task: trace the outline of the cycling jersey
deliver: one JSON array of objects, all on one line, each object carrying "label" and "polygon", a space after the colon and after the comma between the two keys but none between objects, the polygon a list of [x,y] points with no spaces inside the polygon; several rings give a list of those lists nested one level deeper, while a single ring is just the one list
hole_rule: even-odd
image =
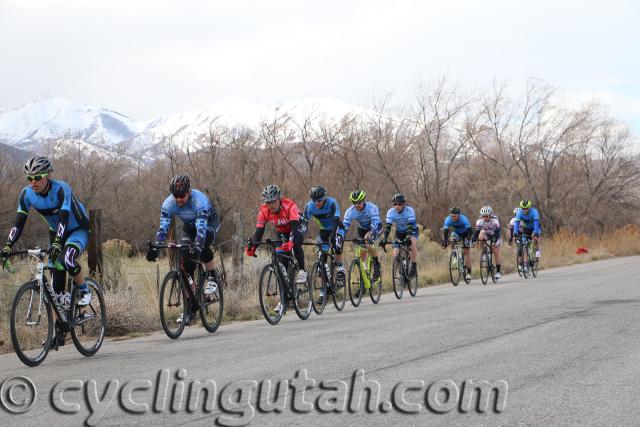
[{"label": "cycling jersey", "polygon": [[278,233],[287,234],[291,233],[291,222],[295,220],[296,224],[300,219],[300,214],[297,205],[293,200],[285,198],[280,198],[281,206],[277,213],[271,213],[266,203],[260,206],[257,218],[256,227],[259,228],[264,228],[267,223],[271,223],[274,224]]},{"label": "cycling jersey", "polygon": [[314,219],[320,230],[324,230],[333,231],[338,225],[340,217],[340,212],[338,202],[333,198],[327,197],[322,207],[318,208],[313,201],[309,201],[306,205],[301,219],[307,224],[311,219]]},{"label": "cycling jersey", "polygon": [[191,195],[183,207],[179,207],[173,195],[169,195],[162,204],[160,220],[160,225],[156,237],[156,242],[160,243],[165,241],[168,232],[172,217],[176,216],[180,218],[184,224],[195,227],[196,231],[195,243],[200,249],[204,248],[208,228],[215,233],[219,228],[219,220],[216,209],[205,194],[195,189],[191,189]]},{"label": "cycling jersey", "polygon": [[459,235],[463,235],[471,229],[471,225],[468,219],[465,215],[460,214],[457,221],[453,221],[450,215],[446,217],[444,222],[443,227],[446,232],[452,229]]},{"label": "cycling jersey", "polygon": [[495,234],[499,237],[501,229],[498,217],[493,214],[487,222],[481,216],[477,221],[475,225],[475,229],[477,233],[484,230],[488,234],[493,236]]},{"label": "cycling jersey", "polygon": [[511,218],[511,219],[509,223],[509,227],[512,231],[514,228],[516,220],[517,221],[516,217],[515,217]]},{"label": "cycling jersey", "polygon": [[341,226],[339,232],[343,238],[349,230],[352,221],[356,221],[358,224],[358,228],[363,230],[372,231],[374,239],[383,227],[379,215],[379,211],[377,206],[370,202],[365,202],[363,209],[359,212],[354,205],[349,207],[346,212]]},{"label": "cycling jersey", "polygon": [[8,241],[12,244],[16,242],[21,235],[31,207],[37,211],[49,225],[50,230],[55,231],[55,237],[63,240],[74,231],[80,228],[89,229],[89,221],[85,207],[75,197],[69,184],[63,181],[49,179],[49,187],[45,193],[37,193],[29,186],[25,187],[20,193],[17,210],[18,215],[14,226],[10,231]]},{"label": "cycling jersey", "polygon": [[525,230],[533,230],[533,234],[534,233],[539,235],[541,233],[540,222],[539,214],[537,209],[532,207],[533,208],[529,208],[529,212],[525,215],[523,209],[519,210],[516,216],[516,221],[514,225],[514,234],[518,234],[520,229],[522,228]]},{"label": "cycling jersey", "polygon": [[[405,205],[401,212],[399,212],[394,208],[389,209],[386,215],[386,228],[390,231],[392,225],[395,224],[397,232],[404,233],[411,230],[411,234],[417,236],[417,231],[418,229],[414,209],[410,206]],[[385,236],[388,236],[388,233],[385,229]]]}]

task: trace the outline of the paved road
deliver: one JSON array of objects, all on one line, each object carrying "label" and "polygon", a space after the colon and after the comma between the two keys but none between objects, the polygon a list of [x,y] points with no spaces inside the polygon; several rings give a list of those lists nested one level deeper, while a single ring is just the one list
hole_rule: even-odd
[{"label": "paved road", "polygon": [[[417,297],[398,300],[387,294],[376,307],[369,300],[356,310],[349,305],[341,314],[329,307],[324,315],[302,322],[291,313],[275,328],[262,320],[226,325],[210,337],[199,327],[191,327],[180,340],[172,341],[161,333],[134,340],[108,341],[94,358],[82,358],[71,345],[51,354],[40,368],[25,368],[13,354],[0,356],[0,380],[23,374],[35,383],[39,396],[28,414],[6,416],[0,407],[0,425],[80,424],[86,420],[104,425],[137,425],[168,424],[207,425],[254,420],[253,425],[322,425],[342,423],[362,425],[417,424],[460,425],[568,425],[639,425],[640,413],[640,257],[631,257],[542,271],[539,278],[527,281],[507,275],[499,285],[483,286],[477,281],[455,288],[449,285],[420,289]],[[201,406],[191,413],[180,407],[172,414],[169,399],[162,405],[164,395],[180,397],[181,384],[214,379],[219,399],[208,413]],[[291,379],[297,386],[294,400],[290,389],[283,412],[265,412],[255,403],[245,404],[247,396],[256,397],[253,380],[264,386],[269,378]],[[468,380],[488,380],[495,389],[486,412],[480,413],[476,405],[469,406]],[[362,383],[380,387],[380,402],[372,413],[365,410],[365,404],[351,412],[338,409],[356,403]],[[388,404],[397,383],[410,388],[403,394],[411,414],[405,414]],[[136,416],[121,407],[134,386],[152,387],[133,392],[133,402],[149,404],[150,410]],[[51,409],[52,404],[64,406],[59,396],[51,391],[56,384],[65,389],[62,399],[68,404],[78,403],[77,414],[61,414]],[[317,382],[300,400],[304,374]],[[334,412],[307,411],[305,401]],[[158,377],[160,369],[169,369],[171,379],[164,382]],[[189,387],[182,398],[174,401],[188,403]],[[16,389],[14,400],[21,400],[25,395]],[[400,386],[395,405],[402,406]],[[91,386],[90,379],[96,379],[97,394]],[[359,369],[364,370],[364,380],[355,373]],[[89,405],[94,406],[93,418],[89,418]],[[69,386],[85,386],[82,393]],[[77,381],[59,384],[61,379]],[[183,381],[173,379],[182,373]],[[129,408],[144,411],[145,406]],[[509,386],[506,392],[501,379]]]}]

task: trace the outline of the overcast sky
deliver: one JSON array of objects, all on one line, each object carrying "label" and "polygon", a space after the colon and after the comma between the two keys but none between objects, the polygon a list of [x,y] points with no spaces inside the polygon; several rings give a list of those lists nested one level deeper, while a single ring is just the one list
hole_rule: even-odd
[{"label": "overcast sky", "polygon": [[632,124],[637,133],[640,129],[640,1],[487,0],[390,1],[313,1],[293,0],[219,1],[101,0],[56,1],[0,0],[0,110],[16,107],[43,96],[57,96],[109,108],[143,121],[165,114],[204,107],[222,98],[236,96],[268,105],[313,96],[330,97],[365,106],[391,92],[393,103],[407,103],[418,87],[444,75],[470,91],[490,86],[494,78],[520,88],[528,78],[539,78],[561,89],[568,102],[577,104],[596,97],[610,106],[612,114]]}]

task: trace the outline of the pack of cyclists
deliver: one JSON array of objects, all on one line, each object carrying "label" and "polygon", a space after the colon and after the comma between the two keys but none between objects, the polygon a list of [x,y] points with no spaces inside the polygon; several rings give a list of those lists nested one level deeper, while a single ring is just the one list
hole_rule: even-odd
[{"label": "pack of cyclists", "polygon": [[[393,206],[387,211],[384,226],[381,220],[378,206],[366,198],[366,192],[358,188],[349,194],[350,205],[342,217],[338,201],[322,186],[311,187],[308,201],[301,212],[293,199],[282,196],[278,185],[265,186],[261,194],[263,204],[259,205],[254,234],[246,240],[245,251],[247,256],[254,256],[257,243],[262,240],[267,224],[272,224],[282,244],[277,251],[292,252],[299,266],[296,282],[303,283],[307,280],[303,240],[313,222],[317,227],[317,242],[321,243],[323,251],[333,250],[336,260],[336,280],[345,281],[345,271],[342,253],[346,236],[352,225],[356,224],[356,236],[373,260],[373,281],[382,275],[375,242],[382,235],[379,245],[383,248],[387,245],[391,230],[395,226],[395,252],[400,241],[410,249],[411,264],[410,277],[417,276],[417,254],[419,233],[415,211],[408,203],[404,194],[395,194],[391,199]],[[88,305],[92,299],[84,281],[78,259],[87,246],[89,234],[89,222],[86,208],[75,196],[69,184],[52,178],[53,165],[47,157],[35,156],[26,162],[24,170],[28,183],[19,194],[16,220],[0,253],[2,266],[21,235],[31,208],[37,211],[49,225],[50,252],[49,261],[52,271],[52,282],[56,297],[63,303],[69,303],[70,297],[65,287],[65,274],[70,274],[82,293],[77,305]],[[217,287],[214,271],[212,246],[219,230],[220,221],[215,207],[205,193],[191,187],[190,178],[185,175],[177,175],[171,181],[169,187],[170,193],[161,205],[159,225],[154,241],[146,255],[148,261],[155,261],[159,253],[156,247],[166,240],[171,221],[175,217],[182,221],[182,239],[192,243],[190,254],[191,263],[186,270],[193,272],[197,262],[202,262],[207,275],[205,295],[215,294]],[[496,279],[501,278],[501,222],[490,206],[482,207],[474,226],[458,206],[453,206],[443,221],[441,246],[446,249],[450,245],[461,244],[464,250],[465,274],[469,280],[472,272],[470,252],[471,246],[487,240],[491,240],[496,262]],[[535,242],[536,258],[541,256],[540,236],[541,232],[539,211],[525,198],[513,212],[507,231],[509,245],[520,236],[530,237]]]}]

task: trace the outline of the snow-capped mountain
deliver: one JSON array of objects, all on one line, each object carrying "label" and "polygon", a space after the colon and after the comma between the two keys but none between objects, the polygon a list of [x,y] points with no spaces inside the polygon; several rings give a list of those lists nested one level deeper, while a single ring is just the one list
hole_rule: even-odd
[{"label": "snow-capped mountain", "polygon": [[258,132],[263,123],[291,120],[300,125],[307,120],[313,123],[326,122],[340,122],[346,115],[368,117],[375,116],[375,112],[330,98],[309,98],[296,102],[290,102],[275,106],[264,106],[238,98],[228,98],[220,100],[204,108],[161,117],[146,123],[137,121],[111,110],[57,98],[44,98],[15,109],[0,113],[0,143],[34,151],[47,147],[51,150],[52,144],[58,151],[67,142],[70,147],[86,144],[84,149],[100,153],[125,149],[129,154],[142,153],[149,155],[160,142],[167,142],[183,150],[200,148],[202,141],[213,130],[219,128],[236,129],[240,128]]},{"label": "snow-capped mountain", "polygon": [[144,129],[144,125],[114,111],[58,98],[43,98],[14,109],[0,113],[0,142],[10,145],[23,148],[32,148],[43,142],[62,138],[67,139],[78,139],[94,145],[103,146],[111,146],[119,143],[124,140],[133,138]]}]

